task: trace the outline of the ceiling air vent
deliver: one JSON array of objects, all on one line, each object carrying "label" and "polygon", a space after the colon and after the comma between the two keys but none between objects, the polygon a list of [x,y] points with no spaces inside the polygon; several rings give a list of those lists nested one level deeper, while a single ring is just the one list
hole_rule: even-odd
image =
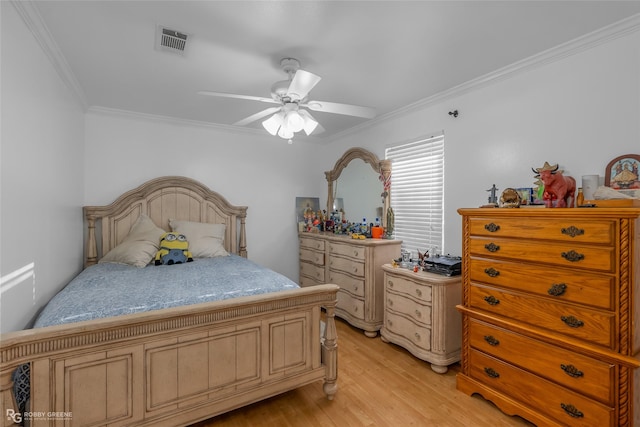
[{"label": "ceiling air vent", "polygon": [[186,47],[186,43],[188,36],[187,34],[161,26],[158,26],[158,30],[156,40],[156,48],[159,50],[169,51],[183,55]]}]

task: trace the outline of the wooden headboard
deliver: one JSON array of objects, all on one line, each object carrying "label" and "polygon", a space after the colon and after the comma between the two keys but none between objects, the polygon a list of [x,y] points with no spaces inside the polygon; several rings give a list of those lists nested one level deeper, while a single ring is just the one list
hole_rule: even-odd
[{"label": "wooden headboard", "polygon": [[132,225],[141,214],[146,214],[162,229],[169,231],[169,220],[173,219],[218,224],[226,224],[226,231],[224,245],[227,252],[247,257],[245,223],[247,206],[232,206],[224,197],[198,182],[190,178],[175,176],[167,176],[151,180],[123,194],[112,203],[106,206],[85,206],[83,210],[87,227],[87,244],[85,250],[85,267],[96,263],[101,257],[120,243],[127,235]]}]

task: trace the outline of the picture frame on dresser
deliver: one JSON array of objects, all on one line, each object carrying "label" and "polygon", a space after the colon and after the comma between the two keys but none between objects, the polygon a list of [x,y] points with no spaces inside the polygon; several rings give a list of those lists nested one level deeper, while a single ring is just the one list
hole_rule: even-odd
[{"label": "picture frame on dresser", "polygon": [[517,188],[515,189],[518,194],[519,194],[521,202],[521,205],[531,205],[533,202],[533,188],[529,187],[527,188]]},{"label": "picture frame on dresser", "polygon": [[296,216],[297,222],[301,222],[305,220],[304,216],[305,212],[309,209],[313,211],[314,213],[320,211],[320,203],[318,197],[296,197]]},{"label": "picture frame on dresser", "polygon": [[640,190],[640,154],[627,154],[616,157],[607,164],[605,171],[605,186],[623,192],[630,190]]}]

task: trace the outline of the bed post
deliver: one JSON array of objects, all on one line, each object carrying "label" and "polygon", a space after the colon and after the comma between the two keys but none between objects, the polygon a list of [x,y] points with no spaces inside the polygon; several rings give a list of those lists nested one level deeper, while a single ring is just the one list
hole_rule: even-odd
[{"label": "bed post", "polygon": [[85,262],[85,268],[89,266],[97,263],[97,245],[95,233],[95,216],[91,215],[87,215],[88,227],[88,237],[87,252]]},{"label": "bed post", "polygon": [[333,400],[338,388],[337,381],[337,334],[335,320],[335,309],[336,303],[335,301],[330,305],[325,305],[326,314],[325,318],[326,324],[322,343],[324,355],[325,371],[325,379],[323,388],[328,400]]},{"label": "bed post", "polygon": [[245,216],[241,216],[243,217],[240,217],[240,245],[238,253],[241,256],[247,258],[246,242],[246,238],[245,221],[246,220]]}]

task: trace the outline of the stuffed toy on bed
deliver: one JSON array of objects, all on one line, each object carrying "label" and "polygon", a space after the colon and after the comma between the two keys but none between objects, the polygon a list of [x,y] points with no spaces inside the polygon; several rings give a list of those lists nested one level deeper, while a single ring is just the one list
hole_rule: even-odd
[{"label": "stuffed toy on bed", "polygon": [[168,265],[179,264],[187,262],[192,262],[193,258],[191,253],[188,249],[189,245],[185,235],[173,232],[165,232],[160,238],[160,248],[157,252],[155,258],[155,265]]}]

